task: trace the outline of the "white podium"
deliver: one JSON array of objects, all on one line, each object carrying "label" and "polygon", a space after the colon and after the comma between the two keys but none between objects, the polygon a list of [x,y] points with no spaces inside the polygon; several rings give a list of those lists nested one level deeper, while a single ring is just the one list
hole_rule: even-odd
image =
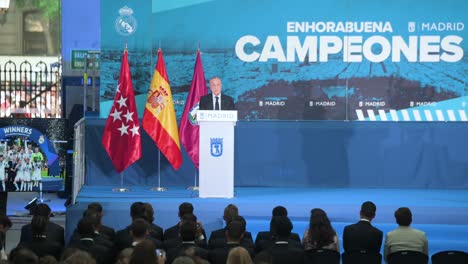
[{"label": "white podium", "polygon": [[197,118],[200,128],[199,151],[199,197],[204,198],[233,198],[234,194],[234,130],[237,120],[237,111],[223,111],[199,110],[197,114]]}]

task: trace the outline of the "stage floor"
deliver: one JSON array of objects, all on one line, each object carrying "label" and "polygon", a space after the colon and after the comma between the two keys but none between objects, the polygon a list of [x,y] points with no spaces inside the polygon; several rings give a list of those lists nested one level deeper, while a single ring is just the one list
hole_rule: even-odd
[{"label": "stage floor", "polygon": [[377,215],[373,223],[385,233],[397,227],[393,215],[396,208],[404,206],[409,207],[413,213],[413,226],[426,232],[429,240],[430,253],[452,249],[468,251],[468,190],[416,189],[369,189],[347,188],[256,188],[242,187],[235,188],[235,198],[229,199],[198,198],[198,193],[181,188],[172,188],[165,192],[152,192],[150,187],[131,187],[129,192],[120,193],[112,191],[112,187],[83,186],[77,198],[77,203],[67,208],[67,237],[70,234],[88,203],[97,201],[103,204],[105,212],[103,222],[117,229],[125,228],[130,222],[129,209],[131,204],[136,201],[150,202],[155,210],[155,223],[164,228],[170,227],[178,221],[177,212],[179,203],[189,202],[194,205],[196,215],[203,223],[208,235],[211,231],[223,227],[222,217],[224,208],[229,203],[237,204],[241,215],[245,217],[248,224],[247,228],[255,237],[257,232],[268,229],[272,208],[278,205],[285,206],[294,225],[294,231],[302,235],[308,224],[310,209],[318,207],[326,211],[335,229],[341,238],[344,226],[357,221],[359,217],[359,211],[361,203],[368,200],[373,201],[377,206]]}]

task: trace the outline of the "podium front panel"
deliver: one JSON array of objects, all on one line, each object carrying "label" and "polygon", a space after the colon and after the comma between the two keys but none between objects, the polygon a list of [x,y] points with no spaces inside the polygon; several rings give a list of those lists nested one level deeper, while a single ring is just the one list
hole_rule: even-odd
[{"label": "podium front panel", "polygon": [[200,154],[199,197],[206,198],[232,198],[234,195],[234,128],[235,122],[225,121],[200,121]]}]

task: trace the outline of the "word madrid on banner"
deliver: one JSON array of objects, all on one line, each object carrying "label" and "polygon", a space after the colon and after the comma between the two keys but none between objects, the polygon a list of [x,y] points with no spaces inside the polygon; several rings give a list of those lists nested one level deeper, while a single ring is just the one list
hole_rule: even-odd
[{"label": "word madrid on banner", "polygon": [[[253,35],[246,35],[239,38],[235,46],[236,55],[241,60],[247,62],[266,62],[272,60],[283,62],[305,61],[314,62],[326,62],[339,55],[344,62],[361,62],[365,60],[376,63],[388,60],[395,62],[406,61],[414,63],[419,62],[445,62],[454,63],[463,59],[464,51],[461,45],[463,38],[455,33],[464,31],[464,23],[460,22],[444,23],[424,23],[408,22],[408,32],[394,33],[393,27],[390,22],[286,22],[286,30],[287,34],[299,34],[297,35],[288,35],[284,38],[277,35],[270,35],[263,40]],[[414,33],[417,29],[420,32],[428,32],[432,35],[418,35]],[[304,33],[311,35],[299,36]],[[449,35],[437,35],[444,33]]]}]

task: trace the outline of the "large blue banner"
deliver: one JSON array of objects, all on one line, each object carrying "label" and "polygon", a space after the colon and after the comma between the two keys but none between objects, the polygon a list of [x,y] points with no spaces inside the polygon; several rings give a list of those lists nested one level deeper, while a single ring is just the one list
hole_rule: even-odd
[{"label": "large blue banner", "polygon": [[196,51],[200,46],[206,78],[218,76],[223,80],[223,92],[234,97],[240,118],[246,120],[358,120],[381,121],[467,121],[466,106],[467,74],[466,13],[468,2],[461,0],[426,0],[404,1],[339,0],[323,1],[299,0],[256,1],[242,0],[131,1],[125,0],[101,0],[102,36],[101,116],[107,116],[115,93],[121,56],[126,42],[129,47],[131,68],[140,117],[143,113],[147,92],[154,69],[157,48],[163,48],[177,116],[182,114],[193,72]]}]

